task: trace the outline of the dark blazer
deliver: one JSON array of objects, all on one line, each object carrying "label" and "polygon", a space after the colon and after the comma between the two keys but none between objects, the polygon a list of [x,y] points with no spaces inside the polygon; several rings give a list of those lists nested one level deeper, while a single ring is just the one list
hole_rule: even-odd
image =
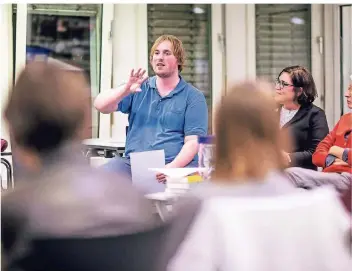
[{"label": "dark blazer", "polygon": [[[304,106],[301,106],[295,116],[281,128],[283,129],[287,129],[291,137],[292,146],[293,148],[289,151],[291,159],[290,167],[299,167],[316,170],[318,169],[312,162],[312,154],[314,153],[317,146],[320,142],[329,133],[329,129],[325,113],[322,109],[312,104]],[[280,107],[279,112],[282,111]]]}]

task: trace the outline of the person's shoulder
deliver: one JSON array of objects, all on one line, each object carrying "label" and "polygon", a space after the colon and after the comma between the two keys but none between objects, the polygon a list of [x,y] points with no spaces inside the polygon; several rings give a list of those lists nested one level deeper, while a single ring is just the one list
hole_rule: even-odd
[{"label": "person's shoulder", "polygon": [[340,126],[345,127],[349,127],[349,128],[351,127],[352,117],[352,113],[348,113],[343,115],[342,115],[336,125],[340,127]]},{"label": "person's shoulder", "polygon": [[205,94],[200,90],[196,87],[190,83],[186,81],[185,82],[186,86],[185,87],[186,92],[187,90],[187,95],[188,99],[190,102],[197,101],[201,101],[206,102],[205,98]]},{"label": "person's shoulder", "polygon": [[204,96],[204,93],[199,89],[190,83],[188,82],[186,82],[186,87],[188,91],[194,95],[199,96]]},{"label": "person's shoulder", "polygon": [[34,193],[35,191],[35,187],[37,184],[37,180],[26,180],[22,178],[17,180],[16,186],[14,189],[10,190],[3,191],[1,196],[2,214],[3,217],[19,217],[23,216],[23,217],[27,215],[27,209],[31,203],[32,204],[35,199]]},{"label": "person's shoulder", "polygon": [[311,104],[310,111],[313,113],[324,114],[325,116],[325,111],[321,108],[313,104]]},{"label": "person's shoulder", "polygon": [[317,106],[312,103],[312,104],[307,105],[303,107],[306,111],[306,115],[308,119],[313,119],[313,120],[318,118],[319,119],[325,118],[326,120],[326,115],[324,110],[321,108]]},{"label": "person's shoulder", "polygon": [[348,121],[350,124],[352,117],[352,113],[347,113],[341,116],[340,121]]}]

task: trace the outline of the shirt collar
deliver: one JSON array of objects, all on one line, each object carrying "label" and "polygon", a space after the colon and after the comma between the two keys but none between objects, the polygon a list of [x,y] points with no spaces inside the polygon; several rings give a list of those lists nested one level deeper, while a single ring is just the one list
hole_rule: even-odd
[{"label": "shirt collar", "polygon": [[[165,96],[167,97],[171,97],[176,94],[182,91],[185,87],[187,83],[186,82],[180,74],[179,76],[180,80],[175,89],[171,91],[169,95]],[[156,83],[156,76],[154,76],[149,79],[149,83],[150,87],[155,89],[156,90],[157,90]]]}]

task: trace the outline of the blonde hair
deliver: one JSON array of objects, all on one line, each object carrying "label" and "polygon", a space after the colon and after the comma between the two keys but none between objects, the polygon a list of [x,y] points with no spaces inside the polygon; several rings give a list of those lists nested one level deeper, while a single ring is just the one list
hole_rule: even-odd
[{"label": "blonde hair", "polygon": [[287,148],[288,142],[283,140],[284,136],[280,130],[279,125],[279,118],[278,114],[275,110],[275,102],[272,96],[271,88],[269,84],[257,81],[248,81],[231,86],[217,107],[215,117],[215,144],[214,167],[215,165],[214,180],[229,180],[235,178],[257,178],[264,177],[270,167],[281,170],[285,168],[284,162],[281,150]]},{"label": "blonde hair", "polygon": [[185,60],[185,51],[183,46],[182,41],[175,36],[171,35],[163,35],[158,38],[157,38],[152,47],[150,51],[150,61],[152,61],[153,56],[155,52],[155,51],[159,44],[165,41],[169,41],[172,45],[172,52],[173,54],[176,58],[178,62],[178,68],[179,72],[181,72],[184,66]]}]

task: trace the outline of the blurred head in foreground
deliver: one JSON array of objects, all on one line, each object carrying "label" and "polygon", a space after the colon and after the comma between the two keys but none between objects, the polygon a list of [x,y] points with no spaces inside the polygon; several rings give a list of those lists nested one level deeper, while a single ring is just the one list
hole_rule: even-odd
[{"label": "blurred head in foreground", "polygon": [[231,86],[228,90],[226,94],[222,99],[217,108],[215,116],[215,169],[214,180],[227,180],[257,178],[263,178],[270,170],[279,170],[284,169],[284,163],[282,157],[281,151],[287,144],[283,140],[284,136],[280,130],[278,116],[275,110],[275,102],[271,94],[271,88],[270,84],[259,81],[248,81]]},{"label": "blurred head in foreground", "polygon": [[27,65],[20,74],[14,87],[10,92],[9,99],[4,111],[5,118],[7,122],[14,147],[16,159],[21,165],[28,166],[36,164],[45,157],[53,153],[66,143],[70,142],[79,141],[85,137],[88,130],[88,124],[90,119],[89,98],[89,87],[85,77],[82,72],[65,70],[56,65],[42,62],[32,62]]}]

